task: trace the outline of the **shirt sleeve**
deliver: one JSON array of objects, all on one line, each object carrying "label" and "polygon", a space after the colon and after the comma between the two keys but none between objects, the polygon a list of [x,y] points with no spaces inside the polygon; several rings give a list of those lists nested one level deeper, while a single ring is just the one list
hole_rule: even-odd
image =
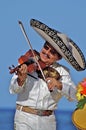
[{"label": "shirt sleeve", "polygon": [[17,77],[19,77],[15,74],[14,74],[11,80],[9,88],[9,92],[12,94],[14,94],[22,92],[24,88],[26,81],[25,82],[22,86],[19,86],[17,82]]},{"label": "shirt sleeve", "polygon": [[69,99],[76,99],[76,95],[75,97],[76,93],[76,87],[70,76],[71,75],[65,75],[67,76],[63,77],[62,82],[62,93]]},{"label": "shirt sleeve", "polygon": [[62,67],[59,67],[58,70],[61,76],[60,82],[61,80],[62,84],[62,90],[60,92],[69,99],[76,100],[76,86],[72,80],[71,76],[70,75],[69,70],[66,69]]}]

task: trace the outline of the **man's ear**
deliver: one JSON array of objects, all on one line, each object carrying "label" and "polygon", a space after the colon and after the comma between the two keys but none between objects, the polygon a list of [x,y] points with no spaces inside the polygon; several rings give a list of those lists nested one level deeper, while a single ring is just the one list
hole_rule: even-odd
[{"label": "man's ear", "polygon": [[61,54],[59,57],[59,60],[63,59],[62,58]]},{"label": "man's ear", "polygon": [[62,56],[60,54],[57,58],[57,60],[61,60],[62,58]]}]

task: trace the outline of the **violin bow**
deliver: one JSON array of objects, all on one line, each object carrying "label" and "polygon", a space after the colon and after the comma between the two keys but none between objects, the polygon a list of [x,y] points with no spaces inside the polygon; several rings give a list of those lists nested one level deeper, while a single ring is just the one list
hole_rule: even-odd
[{"label": "violin bow", "polygon": [[25,30],[22,22],[20,21],[18,21],[19,25],[24,36],[31,49],[33,55],[36,63],[37,63],[38,66],[45,81],[46,81],[44,74],[40,65],[34,53],[32,46],[28,37]]}]

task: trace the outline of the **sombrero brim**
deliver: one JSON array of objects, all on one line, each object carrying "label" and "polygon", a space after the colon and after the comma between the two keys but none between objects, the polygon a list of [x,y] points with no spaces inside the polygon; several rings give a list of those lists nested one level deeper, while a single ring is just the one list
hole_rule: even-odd
[{"label": "sombrero brim", "polygon": [[33,19],[31,19],[30,24],[37,33],[42,36],[44,40],[49,42],[54,48],[56,51],[60,53],[65,60],[73,66],[73,69],[74,67],[77,71],[81,71],[86,69],[86,63],[85,58],[82,52],[78,46],[69,38],[64,34],[53,29],[49,27],[43,23],[37,20]]}]

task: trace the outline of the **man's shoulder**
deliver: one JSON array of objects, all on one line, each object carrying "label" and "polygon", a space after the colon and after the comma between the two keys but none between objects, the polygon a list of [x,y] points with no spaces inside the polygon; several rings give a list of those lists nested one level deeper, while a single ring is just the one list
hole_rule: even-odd
[{"label": "man's shoulder", "polygon": [[61,73],[60,74],[62,73],[69,74],[70,72],[69,68],[68,68],[65,66],[56,62],[52,65],[56,70],[57,70]]}]

